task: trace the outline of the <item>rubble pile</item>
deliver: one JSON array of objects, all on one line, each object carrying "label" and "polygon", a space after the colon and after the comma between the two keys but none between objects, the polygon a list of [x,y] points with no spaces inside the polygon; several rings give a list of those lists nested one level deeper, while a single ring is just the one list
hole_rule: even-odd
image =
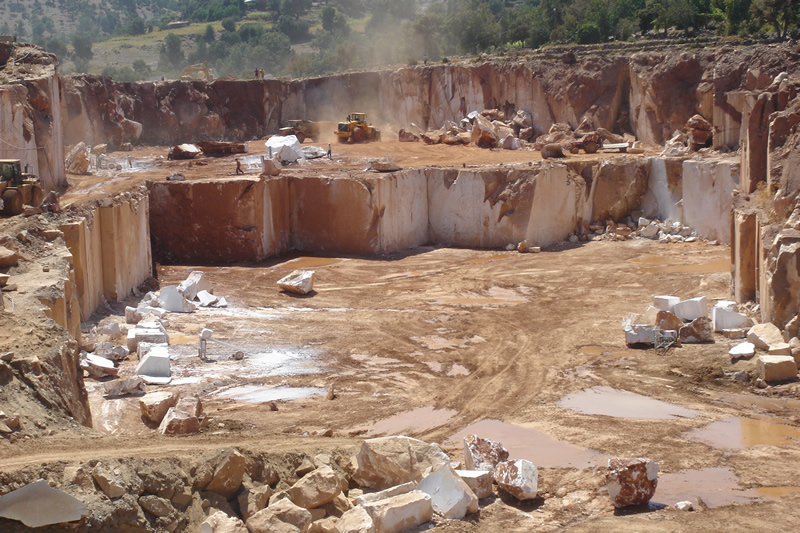
[{"label": "rubble pile", "polygon": [[568,236],[567,241],[573,243],[595,241],[621,241],[636,238],[644,238],[652,240],[657,240],[661,243],[698,242],[697,232],[693,228],[684,225],[680,222],[669,219],[663,222],[646,218],[642,216],[636,217],[634,213],[617,222],[610,218],[601,223],[597,221],[591,223],[585,220],[580,220],[572,233]]}]

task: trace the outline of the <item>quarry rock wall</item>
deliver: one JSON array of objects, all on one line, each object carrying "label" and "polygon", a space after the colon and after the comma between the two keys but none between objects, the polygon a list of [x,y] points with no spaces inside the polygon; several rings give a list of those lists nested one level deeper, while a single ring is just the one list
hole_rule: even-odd
[{"label": "quarry rock wall", "polygon": [[223,138],[244,141],[275,133],[288,119],[301,118],[324,121],[340,121],[350,111],[363,111],[379,126],[407,127],[412,122],[424,129],[441,127],[446,120],[458,121],[471,111],[498,108],[509,116],[521,108],[532,112],[535,134],[545,133],[554,122],[566,122],[575,128],[583,117],[590,117],[596,127],[601,126],[616,132],[629,132],[646,142],[663,143],[694,114],[701,113],[721,132],[714,143],[738,147],[743,109],[729,102],[725,95],[754,86],[752,80],[770,79],[800,60],[789,44],[639,52],[627,51],[603,55],[587,55],[568,62],[558,55],[540,53],[521,59],[501,59],[473,64],[440,64],[370,72],[356,72],[303,80],[234,80],[122,83],[98,76],[78,75],[62,78],[65,143],[137,142],[166,144]]}]

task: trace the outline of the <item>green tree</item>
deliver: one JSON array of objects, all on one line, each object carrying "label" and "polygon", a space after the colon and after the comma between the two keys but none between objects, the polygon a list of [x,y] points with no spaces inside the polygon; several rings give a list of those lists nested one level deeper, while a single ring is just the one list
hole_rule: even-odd
[{"label": "green tree", "polygon": [[19,37],[23,37],[27,34],[26,33],[25,27],[22,21],[23,20],[19,20],[15,26],[15,35]]},{"label": "green tree", "polygon": [[57,58],[65,58],[67,54],[67,46],[60,40],[56,38],[48,40],[45,47],[48,52],[55,54]]},{"label": "green tree", "polygon": [[150,77],[152,70],[150,66],[142,59],[138,59],[133,62],[132,68],[136,75],[139,80],[144,80]]},{"label": "green tree", "polygon": [[140,35],[146,33],[146,29],[147,29],[145,21],[138,15],[135,14],[129,18],[126,24],[125,32],[130,35]]},{"label": "green tree", "polygon": [[213,28],[211,24],[210,24],[206,26],[205,32],[203,36],[203,39],[205,43],[209,44],[215,40],[215,33]]},{"label": "green tree", "polygon": [[764,23],[771,24],[778,34],[779,39],[786,39],[789,27],[795,23],[798,19],[798,13],[800,10],[800,3],[796,0],[753,0],[751,8],[753,14],[756,18]]},{"label": "green tree", "polygon": [[184,53],[181,46],[181,38],[177,35],[173,33],[169,33],[166,37],[160,53],[160,61],[169,67],[178,68],[184,63],[185,59]]},{"label": "green tree", "polygon": [[229,17],[222,20],[222,28],[229,32],[234,32],[236,29],[236,22],[235,18],[231,17]]},{"label": "green tree", "polygon": [[90,38],[84,35],[74,35],[71,44],[72,44],[74,53],[78,58],[86,60],[87,62],[93,58],[92,42]]}]

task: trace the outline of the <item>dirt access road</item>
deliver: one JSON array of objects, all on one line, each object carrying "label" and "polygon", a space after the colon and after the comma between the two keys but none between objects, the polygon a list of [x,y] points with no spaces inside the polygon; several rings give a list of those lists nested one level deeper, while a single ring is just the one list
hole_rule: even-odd
[{"label": "dirt access road", "polygon": [[[654,294],[705,295],[711,300],[728,297],[727,248],[700,243],[661,245],[644,239],[622,242],[596,242],[533,254],[424,247],[382,258],[285,258],[254,265],[202,267],[230,307],[170,317],[174,383],[166,389],[199,394],[211,419],[207,432],[191,437],[163,438],[141,423],[136,399],[103,400],[96,382],[88,380],[96,430],[52,435],[39,441],[34,452],[22,444],[7,446],[0,464],[5,469],[58,460],[71,461],[108,456],[188,456],[226,446],[275,451],[355,450],[365,436],[402,433],[441,444],[456,461],[462,457],[458,436],[470,431],[505,442],[513,457],[526,457],[540,466],[540,498],[532,503],[497,500],[485,501],[478,520],[440,523],[435,531],[549,531],[567,527],[589,530],[743,529],[776,516],[797,524],[798,480],[793,466],[800,457],[799,405],[794,384],[758,391],[732,381],[729,371],[755,368],[752,360],[732,365],[726,355],[728,340],[718,337],[713,345],[687,345],[666,356],[625,347],[620,324],[626,313],[644,311]],[[655,501],[668,504],[700,498],[711,509],[691,514],[669,509],[616,517],[603,487],[604,460],[613,456],[647,456],[660,464],[662,477]],[[316,293],[304,298],[277,291],[275,280],[301,266],[317,272]],[[244,361],[230,361],[231,347],[211,345],[208,363],[197,358],[197,335],[204,326],[213,329],[217,338],[247,350]],[[590,389],[596,394],[575,403],[577,409],[605,408],[609,414],[585,414],[566,407],[564,396]],[[183,280],[193,266],[164,266],[159,273],[162,286]],[[123,363],[120,376],[133,375],[134,362]],[[614,389],[647,397],[614,397]],[[338,397],[328,401],[324,395],[332,384]],[[278,411],[269,410],[268,399],[276,399]],[[618,410],[626,406],[640,407],[626,414]],[[648,398],[668,403],[648,404]]]}]

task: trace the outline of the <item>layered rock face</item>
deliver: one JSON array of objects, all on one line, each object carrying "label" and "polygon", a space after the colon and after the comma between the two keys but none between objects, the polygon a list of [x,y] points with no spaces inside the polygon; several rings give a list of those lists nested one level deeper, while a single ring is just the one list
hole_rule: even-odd
[{"label": "layered rock face", "polygon": [[0,158],[20,159],[23,166],[28,163],[29,172],[38,175],[46,189],[52,190],[65,185],[63,136],[61,117],[60,81],[56,58],[33,45],[16,45],[12,43],[0,43],[0,68],[5,76],[19,77],[18,81],[0,84]]},{"label": "layered rock face", "polygon": [[545,134],[553,123],[560,122],[576,127],[584,116],[590,118],[596,126],[617,132],[629,131],[645,142],[661,143],[682,127],[690,117],[700,112],[722,135],[715,137],[716,145],[738,146],[744,108],[731,104],[724,95],[747,88],[747,69],[758,69],[765,77],[774,76],[797,61],[788,44],[769,48],[761,45],[737,48],[727,47],[688,51],[638,52],[634,49],[606,55],[588,55],[574,63],[563,62],[558,54],[538,53],[525,60],[465,65],[438,65],[371,72],[359,72],[305,80],[238,80],[149,82],[137,84],[121,83],[97,76],[79,75],[62,78],[66,143],[137,142],[167,144],[211,139],[246,140],[276,132],[288,119],[341,120],[348,110],[365,111],[375,124],[407,125],[412,122],[425,129],[436,129],[449,120],[457,122],[472,110],[499,109],[510,117],[518,110],[530,111],[534,135]]}]

